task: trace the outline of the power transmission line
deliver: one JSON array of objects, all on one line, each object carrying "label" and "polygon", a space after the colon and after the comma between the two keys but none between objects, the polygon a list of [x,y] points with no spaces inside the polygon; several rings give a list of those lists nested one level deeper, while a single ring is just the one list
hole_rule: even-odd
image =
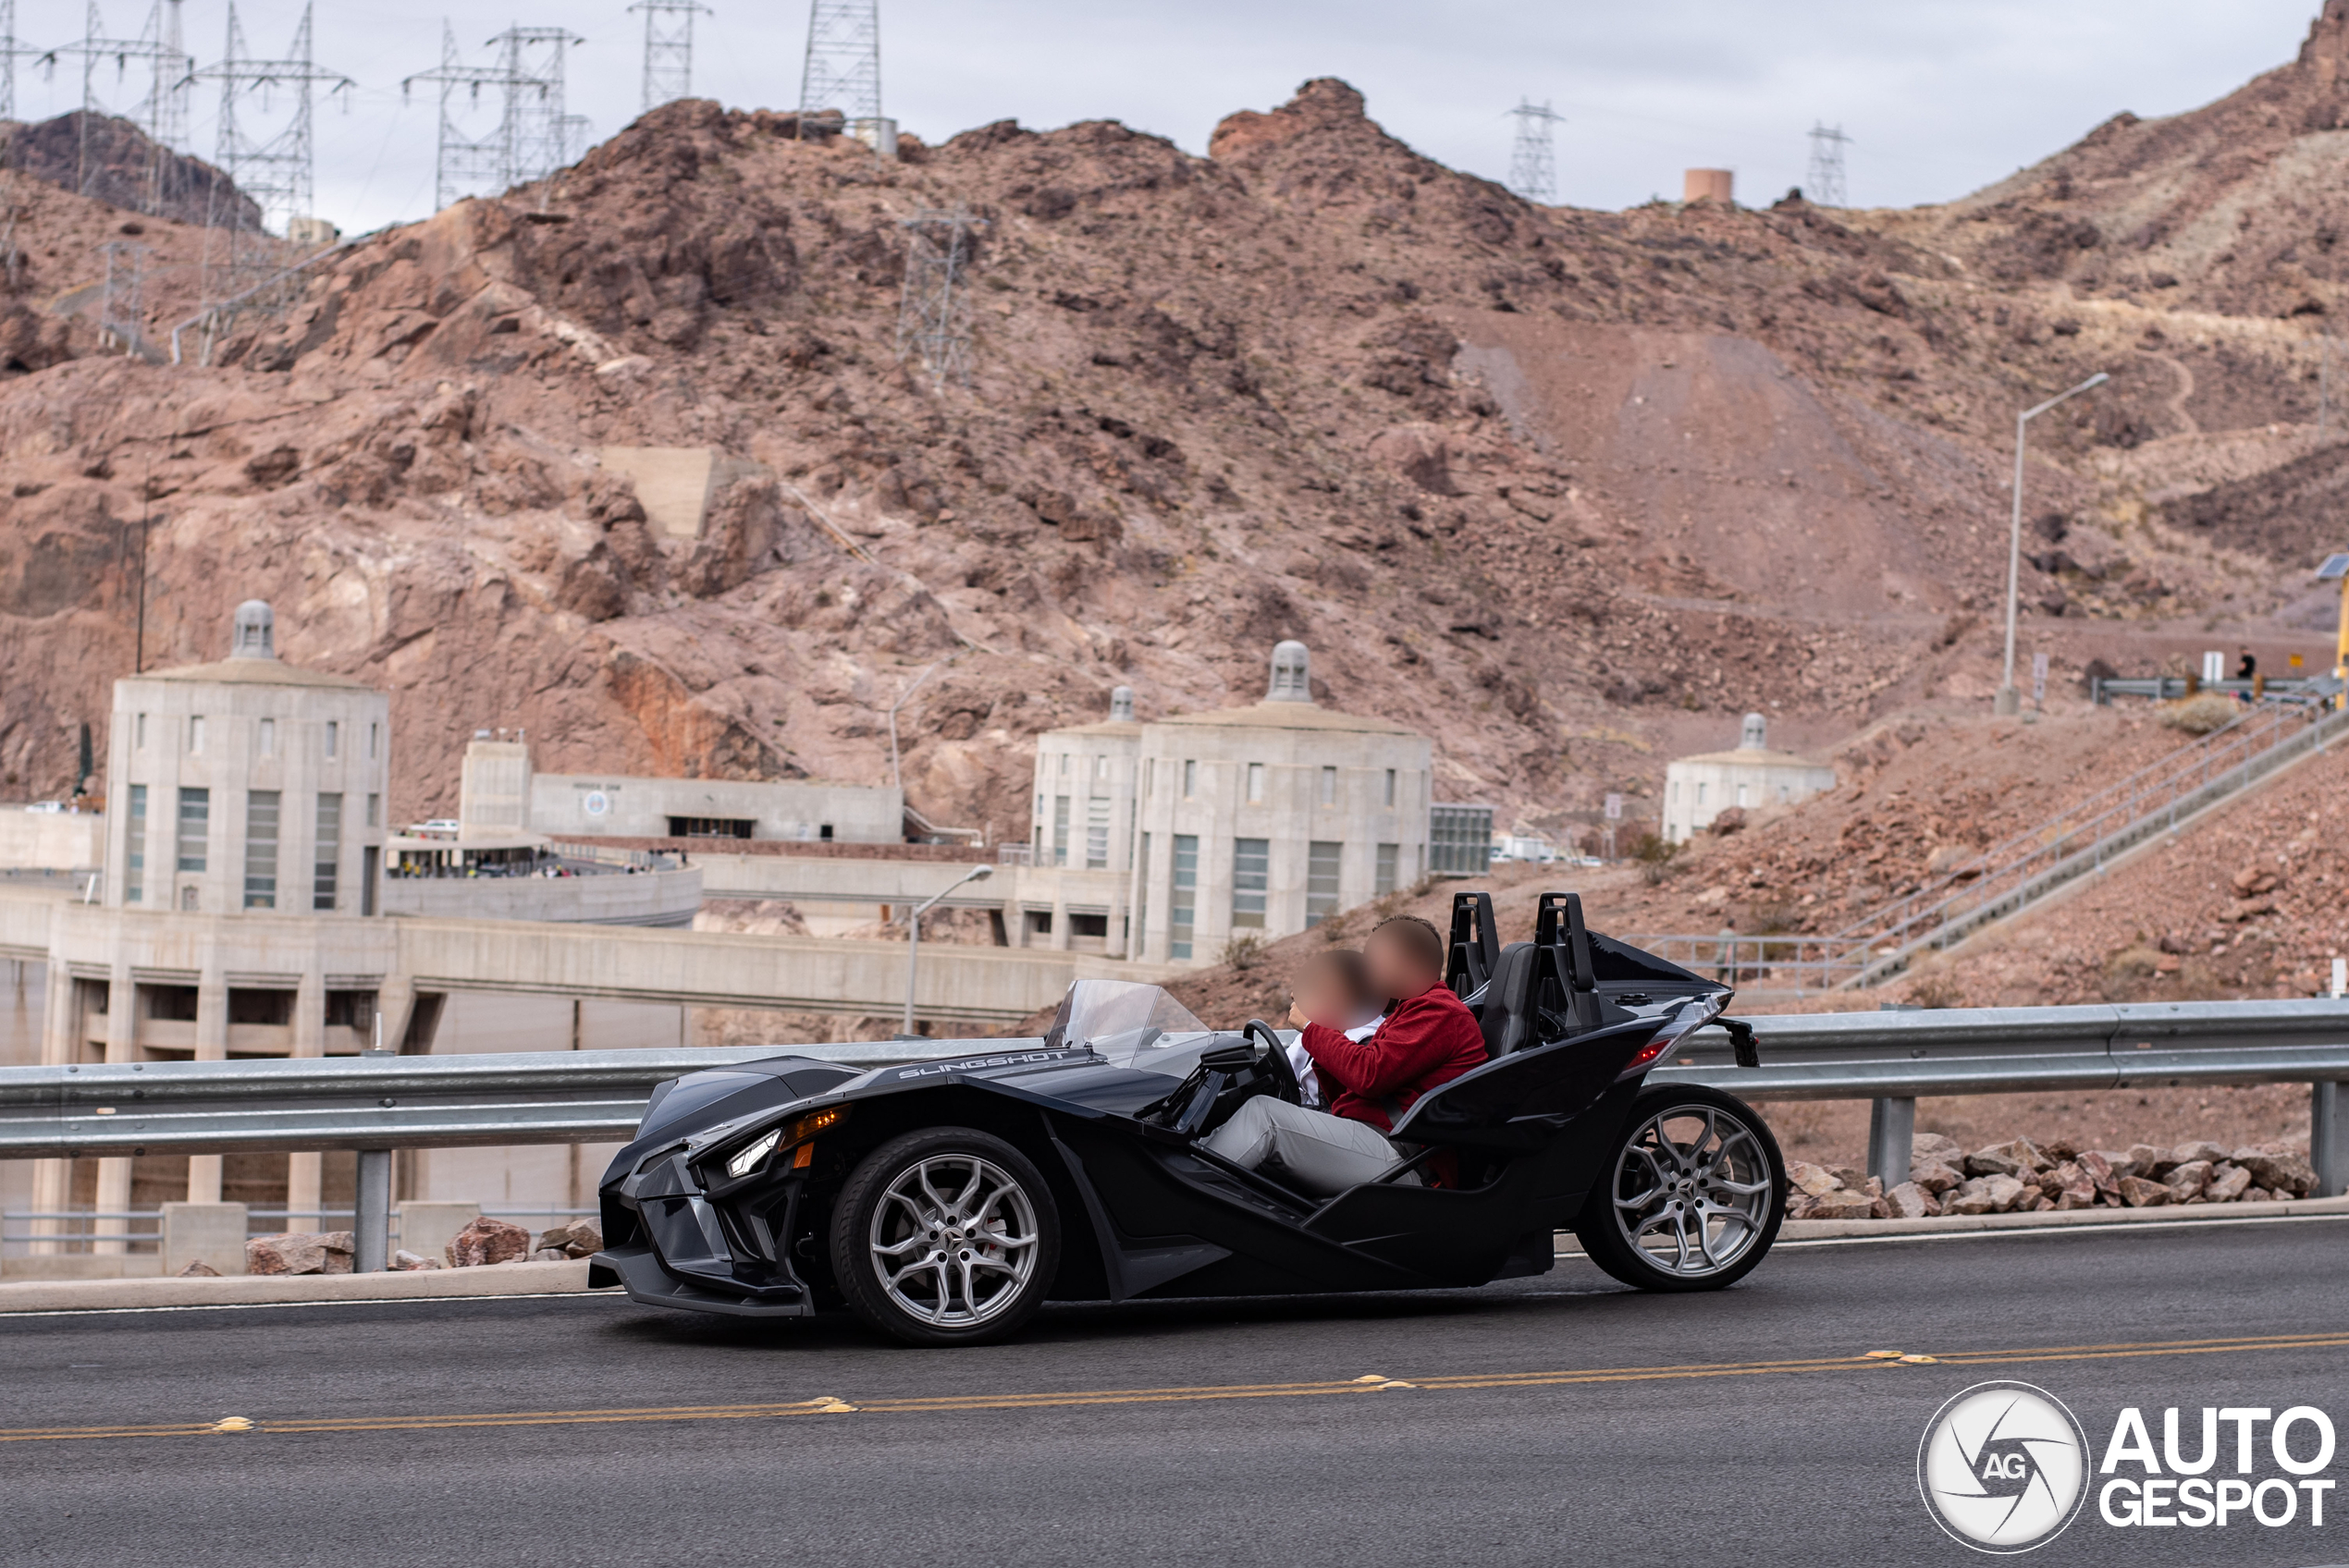
[{"label": "power transmission line", "polygon": [[1554,112],[1547,101],[1537,107],[1522,98],[1519,106],[1508,113],[1518,121],[1507,187],[1526,200],[1543,204],[1556,204],[1556,195],[1553,126],[1566,117]]},{"label": "power transmission line", "polygon": [[1816,121],[1809,134],[1811,148],[1804,189],[1809,200],[1819,206],[1840,208],[1848,205],[1843,147],[1852,141],[1838,127],[1830,129]]},{"label": "power transmission line", "polygon": [[17,117],[15,101],[16,63],[18,58],[39,58],[50,54],[26,44],[15,35],[15,0],[0,0],[0,120],[14,121]]},{"label": "power transmission line", "polygon": [[900,223],[908,235],[908,250],[896,340],[896,356],[901,362],[911,353],[918,357],[934,387],[968,385],[971,349],[967,303],[962,283],[973,218],[960,203],[951,210],[922,209]]},{"label": "power transmission line", "polygon": [[799,138],[807,140],[809,116],[830,110],[839,110],[852,134],[861,126],[875,127],[882,116],[878,12],[878,0],[812,0],[799,107]]},{"label": "power transmission line", "polygon": [[[228,6],[223,60],[194,73],[192,79],[220,83],[216,165],[230,187],[228,211],[222,212],[222,194],[215,186],[207,228],[227,231],[224,257],[215,258],[209,234],[206,248],[207,270],[225,264],[226,278],[207,278],[206,293],[216,300],[238,291],[255,270],[274,271],[280,261],[264,238],[273,226],[284,238],[312,238],[297,232],[315,218],[313,120],[314,89],[323,83],[330,92],[348,92],[356,83],[338,73],[318,67],[313,56],[313,10],[306,5],[287,54],[281,58],[257,58],[250,55],[233,3]],[[240,117],[240,105],[258,92],[265,111],[272,90],[289,93],[293,105],[284,123],[272,134],[255,133]]]},{"label": "power transmission line", "polygon": [[[451,29],[444,22],[442,62],[437,68],[412,76],[402,82],[403,96],[417,82],[436,83],[440,88],[436,182],[436,211],[469,195],[496,195],[544,178],[571,161],[571,143],[584,133],[587,121],[565,113],[563,63],[566,48],[584,40],[562,30],[511,28],[487,42],[500,50],[496,66],[463,66]],[[496,126],[486,136],[469,136],[453,103],[460,88],[476,104],[485,87],[499,92],[502,111]]]},{"label": "power transmission line", "polygon": [[141,210],[154,214],[160,206],[172,135],[185,139],[184,111],[172,126],[174,100],[184,109],[184,80],[192,63],[178,42],[178,0],[157,0],[138,38],[108,38],[97,1],[92,0],[87,8],[84,36],[42,56],[49,63],[65,55],[80,55],[83,68],[82,107],[78,124],[76,192],[90,196],[95,171],[90,162],[90,139],[94,119],[108,113],[98,93],[97,72],[102,60],[114,60],[118,83],[127,77],[131,60],[147,62],[151,78],[150,91],[129,116],[153,144]]},{"label": "power transmission line", "polygon": [[643,71],[643,110],[647,112],[656,107],[691,95],[694,16],[697,12],[714,14],[697,0],[638,0],[629,7],[631,12],[644,12],[646,24]]}]

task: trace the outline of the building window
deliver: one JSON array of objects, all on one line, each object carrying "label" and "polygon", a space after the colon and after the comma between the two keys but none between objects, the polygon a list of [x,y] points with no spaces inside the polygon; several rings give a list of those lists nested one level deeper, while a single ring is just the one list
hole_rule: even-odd
[{"label": "building window", "polygon": [[204,733],[204,717],[200,715],[192,715],[189,721],[189,752],[192,754],[200,754],[203,752]]},{"label": "building window", "polygon": [[1700,809],[1706,803],[1707,785],[1703,780],[1696,783],[1695,797],[1695,803]]},{"label": "building window", "polygon": [[1139,835],[1139,851],[1144,875],[1138,886],[1131,913],[1131,935],[1127,948],[1127,957],[1140,957],[1145,939],[1151,835],[1146,832]]},{"label": "building window", "polygon": [[1383,801],[1385,807],[1392,808],[1397,804],[1397,770],[1391,768],[1384,770]]},{"label": "building window", "polygon": [[[1231,925],[1236,928],[1261,928],[1265,925],[1266,900],[1269,878],[1269,840],[1264,839],[1239,839],[1235,840]],[[1252,769],[1261,765],[1250,765]]]},{"label": "building window", "polygon": [[1745,784],[1741,783],[1736,787],[1736,802],[1739,807],[1745,807],[1748,803],[1749,787]]},{"label": "building window", "polygon": [[249,791],[244,864],[243,907],[249,909],[275,909],[277,901],[280,794],[274,790]]},{"label": "building window", "polygon": [[1069,776],[1070,770],[1071,753],[1060,753],[1058,757],[1057,769],[1059,776],[1064,778]]},{"label": "building window", "polygon": [[1384,897],[1396,892],[1399,856],[1398,845],[1392,843],[1379,843],[1376,848],[1373,890],[1374,897]]},{"label": "building window", "polygon": [[259,722],[259,755],[271,756],[276,755],[276,725],[273,717],[264,717]]},{"label": "building window", "polygon": [[706,838],[748,839],[753,837],[755,819],[732,819],[671,815],[668,818],[669,835],[673,838]]},{"label": "building window", "polygon": [[1051,864],[1057,866],[1066,864],[1068,860],[1071,796],[1056,795],[1053,800],[1052,840]]},{"label": "building window", "polygon": [[1186,760],[1183,764],[1182,787],[1182,798],[1187,800],[1195,798],[1197,790],[1197,776],[1198,765],[1195,760]]},{"label": "building window", "polygon": [[379,796],[371,792],[367,797],[364,826],[370,829],[379,827]]},{"label": "building window", "polygon": [[1680,786],[1678,779],[1668,782],[1667,789],[1668,801],[1676,805],[1679,802]]},{"label": "building window", "polygon": [[317,797],[314,865],[314,911],[332,913],[337,907],[338,877],[342,797],[339,793],[322,793]]},{"label": "building window", "polygon": [[143,712],[136,715],[134,721],[134,749],[144,750],[146,745],[146,716]]},{"label": "building window", "polygon": [[325,755],[327,760],[335,760],[338,753],[338,722],[329,720],[325,725]]},{"label": "building window", "polygon": [[1109,863],[1109,846],[1112,801],[1106,796],[1094,796],[1088,799],[1086,832],[1086,869],[1106,869]]},{"label": "building window", "polygon": [[1438,874],[1483,875],[1491,867],[1493,808],[1488,805],[1433,803],[1430,809],[1429,870]]},{"label": "building window", "polygon": [[1316,926],[1338,912],[1342,845],[1339,841],[1310,841],[1307,895],[1306,924],[1308,929]]},{"label": "building window", "polygon": [[1334,766],[1324,766],[1320,769],[1320,803],[1324,806],[1335,806],[1337,795],[1337,768]]},{"label": "building window", "polygon": [[1260,763],[1250,763],[1247,765],[1246,784],[1246,800],[1250,803],[1260,803],[1264,800],[1265,778],[1265,766]]},{"label": "building window", "polygon": [[378,753],[379,724],[370,723],[368,732],[368,759],[372,761],[376,759]]},{"label": "building window", "polygon": [[1193,934],[1198,880],[1199,839],[1197,835],[1174,835],[1172,886],[1169,913],[1171,944],[1170,956],[1177,961],[1193,958]]},{"label": "building window", "polygon": [[1111,759],[1107,754],[1101,754],[1095,758],[1093,778],[1098,781],[1106,781],[1111,776]]},{"label": "building window", "polygon": [[147,789],[145,785],[135,784],[129,787],[125,842],[126,886],[124,897],[127,903],[142,902],[147,821]]},{"label": "building window", "polygon": [[207,848],[209,804],[209,790],[181,788],[178,797],[177,849],[176,864],[178,872],[202,874],[207,870]]}]

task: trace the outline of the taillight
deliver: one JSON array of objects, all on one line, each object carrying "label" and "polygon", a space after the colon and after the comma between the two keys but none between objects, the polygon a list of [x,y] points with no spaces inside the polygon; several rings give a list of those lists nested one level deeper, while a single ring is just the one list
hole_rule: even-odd
[{"label": "taillight", "polygon": [[1671,1042],[1668,1037],[1659,1036],[1642,1047],[1626,1064],[1622,1072],[1624,1076],[1635,1072],[1653,1063],[1668,1049]]}]

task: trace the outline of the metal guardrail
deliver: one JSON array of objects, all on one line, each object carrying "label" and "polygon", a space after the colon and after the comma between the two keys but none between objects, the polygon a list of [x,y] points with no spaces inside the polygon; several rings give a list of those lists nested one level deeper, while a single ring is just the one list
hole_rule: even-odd
[{"label": "metal guardrail", "polygon": [[2098,677],[2090,681],[2091,703],[2105,704],[2115,695],[2140,696],[2161,701],[2175,700],[2207,692],[2223,695],[2296,704],[2320,703],[2342,692],[2345,682],[2334,676],[2288,677],[2207,680],[2190,677],[2160,676],[2145,678]]},{"label": "metal guardrail", "polygon": [[[1033,1039],[872,1040],[820,1046],[512,1054],[75,1065],[0,1069],[0,1158],[118,1157],[136,1154],[351,1149],[362,1152],[358,1206],[363,1267],[381,1267],[389,1220],[391,1148],[611,1141],[631,1135],[654,1085],[681,1073],[794,1052],[863,1067],[1020,1049]],[[2205,1084],[2304,1082],[2312,1084],[2311,1155],[2323,1195],[2339,1194],[2349,1176],[2349,1145],[2337,1113],[2337,1084],[2349,1078],[2349,998],[1782,1015],[1753,1018],[1762,1066],[1735,1067],[1726,1035],[1712,1028],[1688,1035],[1650,1081],[1712,1084],[1752,1098],[1872,1099],[1870,1169],[1897,1181],[1906,1177],[1917,1096]]]},{"label": "metal guardrail", "polygon": [[1803,935],[1630,933],[1625,938],[1690,968],[1721,971],[1725,977],[1789,980],[1821,989],[1875,985],[1900,974],[1922,952],[1943,949],[2022,909],[2296,760],[2349,734],[2349,712],[2318,713],[2264,705],[1960,864],[1832,933]]}]

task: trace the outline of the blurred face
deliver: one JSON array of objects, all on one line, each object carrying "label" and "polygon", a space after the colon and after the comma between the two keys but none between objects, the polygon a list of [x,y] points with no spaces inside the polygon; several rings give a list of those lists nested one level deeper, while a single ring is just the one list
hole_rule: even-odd
[{"label": "blurred face", "polygon": [[1429,968],[1402,939],[1384,932],[1374,932],[1365,944],[1364,956],[1375,993],[1394,998],[1408,998],[1422,994],[1442,979],[1440,971]]},{"label": "blurred face", "polygon": [[1299,974],[1293,990],[1296,1008],[1314,1023],[1341,1029],[1348,1028],[1362,1021],[1353,1015],[1360,1010],[1342,977],[1332,968],[1315,965]]}]

